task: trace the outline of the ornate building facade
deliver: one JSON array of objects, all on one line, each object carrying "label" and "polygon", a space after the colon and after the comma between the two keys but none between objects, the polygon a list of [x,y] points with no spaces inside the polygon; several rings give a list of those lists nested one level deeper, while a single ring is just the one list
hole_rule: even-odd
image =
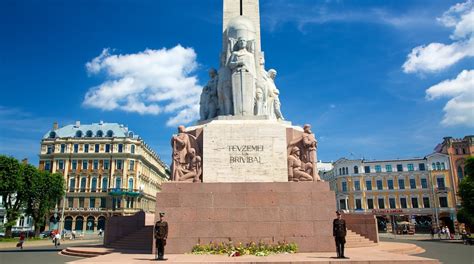
[{"label": "ornate building facade", "polygon": [[334,169],[324,175],[325,180],[329,180],[331,188],[336,192],[337,205],[338,209],[348,211],[352,213],[373,213],[377,216],[380,232],[386,231],[391,232],[395,227],[395,223],[407,222],[415,225],[417,232],[428,232],[433,225],[447,225],[454,228],[453,222],[455,218],[456,208],[454,186],[450,171],[449,156],[441,153],[435,153],[423,158],[387,160],[375,160],[371,161],[360,159],[349,160],[342,158],[334,163]]},{"label": "ornate building facade", "polygon": [[93,232],[105,228],[105,220],[109,217],[115,215],[130,215],[142,210],[146,212],[154,212],[155,208],[156,193],[160,191],[161,182],[169,180],[169,170],[154,151],[137,135],[124,126],[116,123],[98,123],[82,125],[77,121],[75,125],[69,125],[59,128],[55,122],[53,129],[47,132],[42,139],[39,165],[40,169],[63,174],[65,180],[66,195],[59,204],[57,210],[51,214],[49,221],[49,229],[58,229],[63,208],[64,210],[64,229],[79,232]]}]

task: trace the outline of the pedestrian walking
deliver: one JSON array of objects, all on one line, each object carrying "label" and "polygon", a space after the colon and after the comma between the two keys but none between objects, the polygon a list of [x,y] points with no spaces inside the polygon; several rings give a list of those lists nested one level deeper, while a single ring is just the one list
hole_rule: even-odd
[{"label": "pedestrian walking", "polygon": [[71,239],[74,240],[75,240],[76,235],[76,231],[74,230],[72,230],[71,233]]},{"label": "pedestrian walking", "polygon": [[433,240],[434,239],[435,229],[433,226],[430,228],[431,239]]},{"label": "pedestrian walking", "polygon": [[55,232],[54,240],[54,244],[56,248],[60,245],[60,242],[61,236],[59,232]]},{"label": "pedestrian walking", "polygon": [[25,240],[25,236],[24,232],[21,232],[19,237],[19,241],[16,246],[20,248],[21,250],[23,249],[23,245]]},{"label": "pedestrian walking", "polygon": [[344,245],[346,241],[345,238],[347,232],[345,220],[343,218],[342,220],[341,212],[336,210],[337,218],[333,220],[333,235],[335,239],[337,254],[337,258],[348,258],[344,256]]},{"label": "pedestrian walking", "polygon": [[100,237],[102,237],[103,231],[100,227],[98,235]]},{"label": "pedestrian walking", "polygon": [[448,226],[445,227],[446,231],[445,230],[446,234],[446,239],[451,239],[450,228],[449,230]]},{"label": "pedestrian walking", "polygon": [[155,259],[160,260],[166,260],[164,257],[164,249],[166,245],[166,241],[168,234],[168,224],[164,219],[165,213],[160,211],[159,215],[160,219],[155,223],[154,230],[154,234],[156,250]]}]

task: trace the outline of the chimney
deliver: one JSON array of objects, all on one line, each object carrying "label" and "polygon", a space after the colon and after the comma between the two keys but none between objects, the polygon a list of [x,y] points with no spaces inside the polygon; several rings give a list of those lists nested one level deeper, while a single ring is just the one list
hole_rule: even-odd
[{"label": "chimney", "polygon": [[75,126],[76,128],[80,127],[80,121],[76,121]]},{"label": "chimney", "polygon": [[56,130],[60,127],[58,127],[58,122],[54,122],[53,125],[53,130]]},{"label": "chimney", "polygon": [[28,160],[29,159],[26,158],[22,159],[21,163],[22,161],[22,164],[27,165],[28,164]]},{"label": "chimney", "polygon": [[103,123],[103,120],[100,120],[99,125],[103,125],[104,121]]}]

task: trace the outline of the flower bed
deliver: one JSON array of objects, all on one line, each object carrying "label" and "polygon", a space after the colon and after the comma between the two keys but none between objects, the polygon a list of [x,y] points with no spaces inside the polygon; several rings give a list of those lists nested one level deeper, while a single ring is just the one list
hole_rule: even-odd
[{"label": "flower bed", "polygon": [[191,254],[212,254],[223,255],[225,254],[233,257],[238,256],[245,255],[266,256],[271,254],[286,253],[296,253],[298,249],[297,243],[289,243],[285,241],[274,244],[268,244],[261,241],[257,243],[253,242],[248,243],[244,244],[240,243],[236,245],[231,241],[227,242],[215,243],[212,242],[208,244],[198,244],[193,247]]}]

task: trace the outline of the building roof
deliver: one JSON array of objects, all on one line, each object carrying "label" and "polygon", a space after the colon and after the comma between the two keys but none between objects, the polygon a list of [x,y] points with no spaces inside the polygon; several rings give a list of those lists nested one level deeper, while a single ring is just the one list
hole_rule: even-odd
[{"label": "building roof", "polygon": [[43,139],[52,138],[84,137],[126,137],[138,139],[140,136],[136,135],[125,126],[117,123],[104,123],[104,122],[88,124],[80,124],[80,122],[76,122],[76,124],[72,125],[67,125],[63,127],[55,129],[49,130],[43,137]]}]

